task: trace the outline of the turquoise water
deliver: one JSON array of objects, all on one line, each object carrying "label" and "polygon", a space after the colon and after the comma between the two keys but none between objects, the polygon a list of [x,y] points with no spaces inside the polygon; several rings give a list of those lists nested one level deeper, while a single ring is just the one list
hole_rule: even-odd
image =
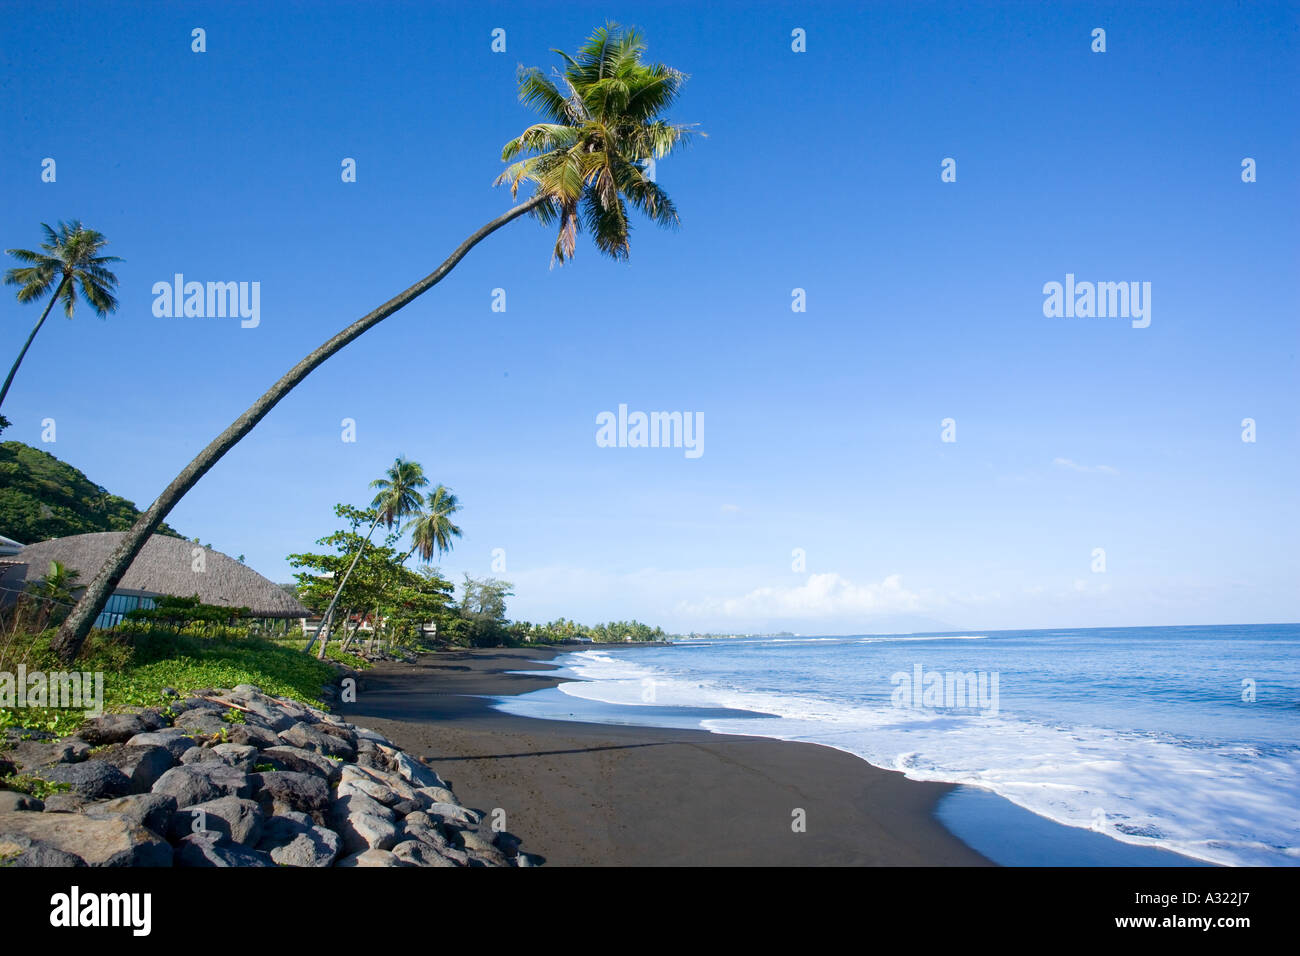
[{"label": "turquoise water", "polygon": [[[998,795],[1041,817],[1137,847],[1167,850],[1220,864],[1297,865],[1300,861],[1300,624],[1277,625],[972,632],[953,634],[693,641],[662,648],[597,647],[564,655],[556,661],[573,680],[552,691],[501,699],[497,706],[518,714],[701,729],[825,743],[916,779],[948,781]],[[950,826],[980,815],[976,798],[953,797]]]}]

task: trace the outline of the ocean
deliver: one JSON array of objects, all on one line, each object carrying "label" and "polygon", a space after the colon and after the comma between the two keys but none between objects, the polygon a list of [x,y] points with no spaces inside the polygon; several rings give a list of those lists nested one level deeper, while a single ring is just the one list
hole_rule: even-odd
[{"label": "ocean", "polygon": [[[1179,858],[1128,853],[1142,847],[1222,865],[1300,865],[1300,624],[986,631],[940,634],[692,640],[665,647],[593,647],[559,656],[561,687],[497,700],[496,707],[523,716],[685,728],[819,743],[837,748],[914,779],[961,784],[938,814],[957,834],[1000,863],[1080,863],[1079,857],[1054,858],[1024,821],[1051,820],[1118,852],[1093,854],[1089,862],[1140,865]],[[992,818],[1028,833],[1019,852],[1005,838],[980,847],[977,835]],[[1020,808],[1011,815],[990,808],[990,793]]]}]

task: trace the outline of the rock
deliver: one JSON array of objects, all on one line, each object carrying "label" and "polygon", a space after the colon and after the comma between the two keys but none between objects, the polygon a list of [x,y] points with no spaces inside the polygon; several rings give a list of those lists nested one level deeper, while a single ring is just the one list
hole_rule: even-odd
[{"label": "rock", "polygon": [[403,817],[412,812],[417,812],[422,810],[424,805],[422,802],[407,800],[400,800],[390,806],[396,815]]},{"label": "rock", "polygon": [[398,842],[399,832],[397,826],[391,820],[372,813],[354,812],[336,822],[335,829],[342,839],[344,851],[354,853],[368,848],[388,850]]},{"label": "rock", "polygon": [[376,781],[352,778],[343,780],[339,785],[337,791],[338,798],[361,792],[384,805],[390,807],[401,799],[390,789]]},{"label": "rock", "polygon": [[233,688],[234,693],[245,696],[253,695],[262,696],[264,693],[260,687],[250,684],[240,684]]},{"label": "rock", "polygon": [[540,866],[543,861],[542,858],[531,854],[520,852],[514,858],[515,865],[518,867],[533,867]]},{"label": "rock", "polygon": [[45,809],[42,800],[23,793],[7,791],[0,791],[0,813],[19,811],[39,812]]},{"label": "rock", "polygon": [[74,792],[52,793],[44,801],[44,812],[59,813],[73,813],[80,812],[85,807],[94,803],[80,794]]},{"label": "rock", "polygon": [[257,844],[263,833],[263,812],[257,803],[251,800],[234,797],[223,797],[188,807],[172,816],[168,833],[173,841],[180,841],[192,833],[211,832],[231,842],[251,846]]},{"label": "rock", "polygon": [[222,838],[219,834],[210,830],[204,833],[192,833],[181,840],[175,850],[175,865],[186,867],[267,867],[275,865],[268,855]]},{"label": "rock", "polygon": [[358,747],[363,740],[393,748],[392,744],[387,738],[375,731],[365,728],[356,727],[354,731],[358,740]]},{"label": "rock", "polygon": [[296,814],[301,820],[292,818],[288,815],[267,818],[258,849],[268,853],[273,861],[279,865],[299,867],[329,867],[338,856],[342,845],[339,835],[333,831],[313,824],[310,818],[303,814]]},{"label": "rock", "polygon": [[482,815],[470,809],[454,804],[440,802],[432,804],[426,808],[426,813],[440,818],[443,823],[465,827],[475,827],[482,821]]},{"label": "rock", "polygon": [[385,850],[372,848],[364,850],[347,857],[338,863],[338,867],[390,867],[403,865],[401,861],[392,853]]},{"label": "rock", "polygon": [[391,821],[396,819],[393,811],[363,792],[356,792],[339,796],[330,808],[329,813],[331,819],[339,819],[355,813],[366,813],[384,818]]},{"label": "rock", "polygon": [[78,856],[58,849],[48,844],[18,835],[1,835],[0,840],[0,866],[13,867],[85,867],[87,863]]},{"label": "rock", "polygon": [[152,792],[171,795],[176,798],[178,807],[184,808],[224,796],[251,797],[253,788],[250,779],[242,773],[216,761],[203,764],[175,767],[165,773],[153,786]]},{"label": "rock", "polygon": [[117,817],[134,827],[144,827],[160,835],[168,832],[171,819],[177,808],[176,799],[172,796],[164,794],[145,793],[132,795],[91,805],[84,811],[86,815],[97,819]]},{"label": "rock", "polygon": [[10,776],[15,774],[19,771],[17,765],[7,759],[0,758],[0,778]]},{"label": "rock", "polygon": [[446,784],[437,773],[414,760],[402,751],[395,751],[390,755],[396,762],[397,771],[401,777],[416,787],[436,787],[448,789]]},{"label": "rock", "polygon": [[386,772],[390,771],[390,762],[386,755],[377,749],[369,752],[359,752],[356,762],[356,766]]},{"label": "rock", "polygon": [[462,866],[469,865],[469,856],[465,850],[452,845],[440,831],[434,827],[428,826],[404,824],[402,834],[403,840],[410,838],[429,845],[443,856]]},{"label": "rock", "polygon": [[508,857],[513,857],[517,852],[522,840],[513,834],[503,830],[495,833],[492,841],[494,846],[501,851]]},{"label": "rock", "polygon": [[432,845],[415,840],[408,840],[393,847],[392,854],[400,861],[412,866],[455,867],[457,864],[437,851]]},{"label": "rock", "polygon": [[114,744],[98,752],[96,758],[114,766],[129,778],[131,793],[147,793],[161,776],[174,765],[175,759],[166,748],[155,745],[135,746],[128,744]]},{"label": "rock", "polygon": [[81,858],[90,866],[170,866],[172,858],[171,847],[155,833],[119,818],[94,818],[81,814],[63,814],[15,812],[0,814],[0,845],[17,835]]},{"label": "rock", "polygon": [[356,756],[356,747],[340,737],[325,733],[313,726],[300,721],[287,730],[280,733],[281,740],[290,745],[329,757],[339,757],[346,760],[354,760]]},{"label": "rock", "polygon": [[488,865],[499,866],[508,866],[508,861],[504,853],[477,832],[470,830],[465,830],[460,835],[462,846],[471,856]]},{"label": "rock", "polygon": [[92,747],[83,740],[77,737],[69,737],[55,745],[59,763],[78,763],[89,759]]},{"label": "rock", "polygon": [[245,701],[246,711],[244,715],[246,723],[242,726],[257,726],[277,734],[292,727],[296,721],[268,698],[266,699],[254,699]]},{"label": "rock", "polygon": [[131,792],[131,779],[110,763],[98,759],[72,764],[60,764],[45,769],[41,775],[46,781],[70,784],[74,792],[88,799],[123,796]]},{"label": "rock", "polygon": [[247,745],[260,749],[274,747],[280,743],[277,733],[270,729],[252,724],[231,724],[228,733],[228,739],[231,743]]},{"label": "rock", "polygon": [[442,787],[424,787],[417,790],[418,798],[427,806],[441,803],[452,804],[458,804],[455,796],[450,790]]},{"label": "rock", "polygon": [[136,714],[107,714],[87,722],[78,732],[79,736],[88,743],[95,746],[124,743],[138,734],[147,732],[153,729],[145,719]]},{"label": "rock", "polygon": [[16,770],[26,773],[39,773],[43,768],[60,764],[75,763],[86,759],[90,749],[88,745],[76,738],[68,738],[64,740],[21,740],[6,752],[6,760],[15,766]]},{"label": "rock", "polygon": [[181,761],[183,765],[191,765],[209,762],[219,762],[245,773],[253,771],[259,751],[255,746],[241,744],[223,743],[210,747],[192,748],[184,754]]},{"label": "rock", "polygon": [[258,800],[269,814],[281,813],[286,810],[307,812],[326,810],[330,804],[329,788],[323,779],[315,775],[289,771],[276,771],[267,773],[253,774],[248,778],[255,790]]},{"label": "rock", "polygon": [[316,753],[299,748],[281,744],[267,748],[262,752],[262,756],[283,764],[286,769],[306,773],[313,773],[324,778],[329,784],[339,780],[345,765]]},{"label": "rock", "polygon": [[326,715],[315,727],[322,732],[342,740],[355,757],[358,739],[350,725],[334,722]]},{"label": "rock", "polygon": [[219,710],[202,708],[188,710],[175,720],[175,727],[182,728],[193,733],[208,736],[222,734],[231,725],[221,718]]},{"label": "rock", "polygon": [[138,734],[127,741],[127,746],[160,746],[167,750],[179,762],[185,751],[199,745],[185,730],[177,728],[164,728],[166,729]]}]

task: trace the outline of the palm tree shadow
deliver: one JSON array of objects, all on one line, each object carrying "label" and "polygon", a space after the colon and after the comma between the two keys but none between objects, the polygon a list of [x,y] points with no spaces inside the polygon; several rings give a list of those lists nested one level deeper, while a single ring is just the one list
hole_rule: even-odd
[{"label": "palm tree shadow", "polygon": [[422,762],[429,763],[489,760],[577,754],[661,746],[678,742],[674,741],[657,741],[645,743],[612,745],[544,751],[532,751],[500,754],[435,757],[425,757]]}]

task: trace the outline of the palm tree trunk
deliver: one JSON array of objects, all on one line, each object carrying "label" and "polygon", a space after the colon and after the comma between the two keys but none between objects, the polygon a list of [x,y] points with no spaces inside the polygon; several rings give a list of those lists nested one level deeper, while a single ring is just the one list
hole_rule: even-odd
[{"label": "palm tree trunk", "polygon": [[2,387],[0,387],[0,406],[2,406],[16,373],[32,343],[59,297],[70,278],[65,275],[29,336],[7,376]]},{"label": "palm tree trunk", "polygon": [[323,616],[321,624],[316,634],[304,649],[304,653],[309,653],[318,637],[321,641],[321,647],[317,657],[323,660],[325,656],[325,650],[328,640],[330,622],[337,603],[348,580],[372,536],[379,519],[377,513],[365,539],[358,550],[347,570]]},{"label": "palm tree trunk", "polygon": [[232,448],[250,431],[295,387],[320,365],[355,339],[408,304],[444,278],[475,245],[500,228],[543,203],[547,197],[537,195],[490,221],[465,240],[436,270],[378,308],[359,319],[303,358],[191,461],[126,533],[118,547],[97,573],[49,646],[64,661],[69,662],[77,656],[96,618],[148,539],[182,497]]}]

